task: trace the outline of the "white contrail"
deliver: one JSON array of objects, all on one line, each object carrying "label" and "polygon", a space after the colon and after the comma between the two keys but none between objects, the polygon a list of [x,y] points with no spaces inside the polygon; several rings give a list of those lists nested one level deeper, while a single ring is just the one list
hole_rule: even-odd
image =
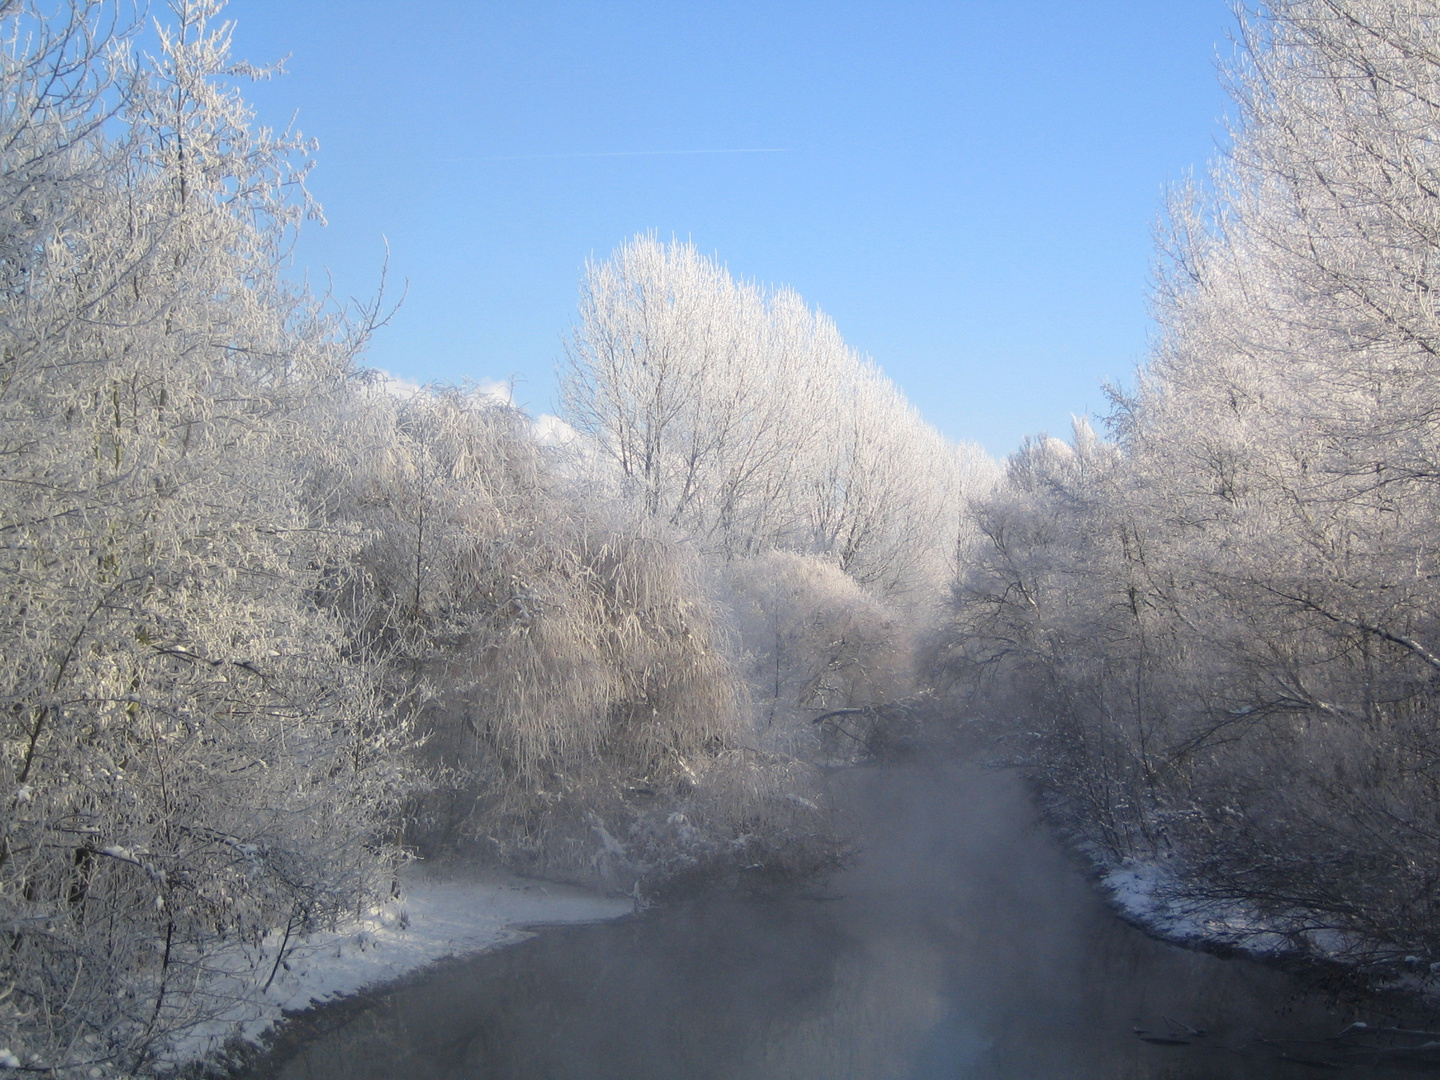
[{"label": "white contrail", "polygon": [[594,158],[648,156],[741,154],[759,154],[789,152],[789,148],[733,148],[727,149],[673,150],[655,150],[537,154],[490,156],[477,159],[471,158],[437,159],[443,161],[479,160],[488,162],[582,158]]}]

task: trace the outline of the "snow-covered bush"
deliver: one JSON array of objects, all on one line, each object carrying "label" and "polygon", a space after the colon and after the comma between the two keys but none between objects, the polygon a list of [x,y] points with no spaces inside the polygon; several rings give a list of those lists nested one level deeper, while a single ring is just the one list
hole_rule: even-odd
[{"label": "snow-covered bush", "polygon": [[765,722],[793,728],[799,720],[802,731],[817,714],[877,704],[907,696],[912,690],[910,633],[903,615],[876,598],[829,560],[787,552],[774,552],[760,557],[732,562],[725,569],[725,585],[745,655],[747,679]]},{"label": "snow-covered bush", "polygon": [[[540,444],[526,415],[492,398],[452,389],[422,393],[402,402],[378,390],[357,399],[330,443],[342,451],[312,476],[311,487],[332,522],[351,526],[365,538],[353,587],[336,594],[366,650],[389,671],[391,691],[428,741],[424,753],[451,781],[416,802],[409,836],[422,846],[616,883],[616,874],[658,873],[658,862],[765,827],[752,805],[805,784],[739,750],[755,741],[748,693],[693,550],[649,517],[591,496],[577,480],[569,451]],[[688,812],[690,829],[655,831],[653,818]],[[640,828],[648,854],[618,855]]]}]

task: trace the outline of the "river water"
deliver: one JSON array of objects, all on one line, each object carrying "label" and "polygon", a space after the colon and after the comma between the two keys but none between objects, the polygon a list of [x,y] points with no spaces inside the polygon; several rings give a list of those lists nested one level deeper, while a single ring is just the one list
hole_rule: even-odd
[{"label": "river water", "polygon": [[[796,894],[748,899],[729,897],[678,904],[610,924],[546,929],[523,944],[443,966],[366,1002],[321,1010],[296,1027],[252,1077],[312,1080],[520,1078],[542,1080],[800,1080],[1071,1078],[1205,1080],[1311,1076],[1336,1069],[1349,1076],[1414,1075],[1431,1061],[1422,1036],[1374,1036],[1380,1025],[1401,1026],[1375,1003],[1338,1002],[1268,967],[1167,946],[1119,922],[1042,825],[1015,775],[970,765],[940,762],[864,767],[834,774],[838,801],[851,817],[860,852],[850,865],[825,883]],[[1334,1038],[1357,1019],[1371,1025],[1364,1038]]]}]

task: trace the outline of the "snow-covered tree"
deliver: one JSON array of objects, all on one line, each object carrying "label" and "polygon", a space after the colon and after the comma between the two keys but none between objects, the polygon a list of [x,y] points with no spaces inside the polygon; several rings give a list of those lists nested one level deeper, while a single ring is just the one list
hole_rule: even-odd
[{"label": "snow-covered tree", "polygon": [[1433,772],[1440,595],[1437,591],[1435,463],[1437,212],[1440,7],[1427,0],[1281,0],[1245,17],[1246,54],[1231,76],[1241,113],[1232,148],[1203,190],[1180,192],[1172,211],[1156,307],[1163,334],[1133,393],[1118,400],[1117,446],[1036,444],[1012,461],[1009,485],[980,514],[990,553],[959,590],[959,622],[947,644],[952,672],[996,675],[1043,743],[1039,755],[1073,819],[1118,856],[1173,851],[1192,892],[1251,904],[1304,942],[1316,930],[1378,959],[1440,946],[1433,845],[1440,797]]},{"label": "snow-covered tree", "polygon": [[883,596],[913,598],[943,587],[954,567],[965,499],[988,480],[988,460],[976,446],[953,446],[928,426],[880,370],[847,347],[832,322],[788,290],[770,292],[736,280],[692,245],[640,236],[620,248],[610,260],[586,268],[578,324],[569,342],[561,378],[566,420],[595,442],[601,456],[631,485],[644,510],[683,530],[706,550],[727,559],[783,550],[822,555]]},{"label": "snow-covered tree", "polygon": [[412,803],[407,837],[432,853],[449,849],[522,867],[630,887],[624,876],[656,880],[686,861],[733,859],[747,833],[771,844],[778,864],[795,857],[780,833],[824,835],[824,821],[807,807],[810,782],[793,759],[755,754],[755,728],[745,685],[719,610],[693,546],[677,541],[666,524],[590,493],[571,449],[542,445],[523,412],[482,394],[434,387],[401,402],[379,390],[351,398],[326,442],[336,450],[310,473],[309,488],[331,524],[363,536],[350,585],[330,595],[366,651],[386,672],[389,691],[425,739],[422,758],[448,778]]},{"label": "snow-covered tree", "polygon": [[787,552],[776,552],[729,565],[726,586],[749,670],[748,677],[767,725],[800,717],[808,721],[817,714],[898,699],[912,692],[910,630],[900,612],[880,601],[829,560]]},{"label": "snow-covered tree", "polygon": [[316,526],[302,501],[297,471],[309,452],[302,414],[344,387],[355,342],[278,276],[288,232],[308,209],[298,140],[256,128],[230,79],[252,72],[227,60],[228,31],[213,0],[178,0],[156,57],[140,59],[120,36],[102,42],[106,5],[6,5],[8,43],[0,59],[0,241],[5,279],[0,298],[0,721],[0,926],[6,939],[4,1040],[46,1062],[132,1060],[205,1011],[206,957],[225,941],[254,940],[277,924],[301,927],[348,912],[379,883],[384,815],[402,793],[395,726],[365,665],[348,658],[344,624],[315,604],[327,568],[345,564],[347,540]]}]

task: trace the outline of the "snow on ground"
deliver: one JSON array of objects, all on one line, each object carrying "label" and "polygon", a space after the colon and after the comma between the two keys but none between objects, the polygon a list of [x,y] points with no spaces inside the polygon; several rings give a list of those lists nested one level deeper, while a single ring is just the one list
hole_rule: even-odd
[{"label": "snow on ground", "polygon": [[400,978],[443,958],[475,953],[532,937],[523,927],[608,920],[632,912],[633,900],[599,895],[579,888],[492,874],[439,877],[412,866],[401,878],[401,895],[342,928],[288,943],[277,965],[282,936],[274,934],[257,949],[236,950],[207,960],[209,975],[195,995],[193,1008],[210,1015],[172,1047],[166,1058],[174,1064],[205,1057],[236,1035],[254,1041],[286,1011],[292,1011]]},{"label": "snow on ground", "polygon": [[1171,867],[1159,859],[1131,859],[1102,872],[1101,881],[1124,918],[1162,938],[1179,943],[1220,945],[1235,948],[1258,957],[1301,956],[1349,965],[1360,963],[1389,964],[1389,974],[1372,983],[1375,989],[1397,990],[1422,996],[1432,1007],[1440,1003],[1440,962],[1417,947],[1415,954],[1367,941],[1345,931],[1325,927],[1314,912],[1298,911],[1287,927],[1285,920],[1267,917],[1240,902],[1198,898],[1187,891]]},{"label": "snow on ground", "polygon": [[1110,891],[1113,901],[1127,919],[1172,940],[1223,943],[1259,955],[1288,951],[1294,944],[1257,914],[1238,904],[1188,899],[1171,869],[1159,860],[1128,860],[1101,876],[1102,883]]}]

